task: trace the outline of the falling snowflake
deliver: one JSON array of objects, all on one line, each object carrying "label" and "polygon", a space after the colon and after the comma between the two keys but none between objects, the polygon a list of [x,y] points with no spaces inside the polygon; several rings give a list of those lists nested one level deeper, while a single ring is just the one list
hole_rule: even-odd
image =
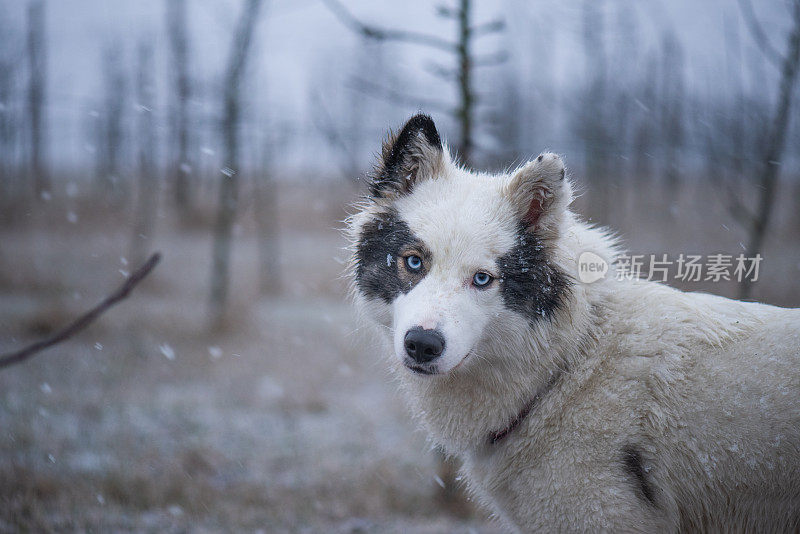
[{"label": "falling snowflake", "polygon": [[160,351],[167,359],[171,361],[175,359],[175,353],[172,347],[169,344],[165,343],[159,346]]}]

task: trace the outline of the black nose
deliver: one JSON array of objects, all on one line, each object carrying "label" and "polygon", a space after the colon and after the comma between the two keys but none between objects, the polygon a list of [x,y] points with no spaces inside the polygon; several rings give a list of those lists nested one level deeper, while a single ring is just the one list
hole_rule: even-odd
[{"label": "black nose", "polygon": [[436,330],[424,329],[420,327],[414,327],[407,332],[404,341],[405,350],[409,356],[419,363],[425,363],[430,361],[437,357],[442,353],[445,343],[443,336]]}]

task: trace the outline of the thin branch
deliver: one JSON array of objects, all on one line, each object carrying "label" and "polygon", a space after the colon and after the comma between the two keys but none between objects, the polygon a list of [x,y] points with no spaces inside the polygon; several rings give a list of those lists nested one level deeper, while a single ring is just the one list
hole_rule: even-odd
[{"label": "thin branch", "polygon": [[359,20],[338,0],[323,0],[323,2],[340,22],[354,32],[368,38],[383,41],[399,41],[441,49],[453,53],[458,52],[455,44],[437,36],[413,31],[386,29],[368,25]]},{"label": "thin branch", "polygon": [[478,37],[486,35],[503,31],[505,28],[505,21],[502,19],[497,19],[492,21],[477,25],[469,29],[472,37]]},{"label": "thin branch", "polygon": [[784,58],[770,43],[767,36],[758,20],[751,4],[749,0],[738,0],[738,4],[742,13],[743,18],[748,27],[753,38],[767,59],[775,65],[779,65],[783,62]]},{"label": "thin branch", "polygon": [[451,82],[457,79],[458,73],[455,69],[449,68],[432,61],[428,62],[424,65],[424,69],[429,73],[434,76],[449,82]]},{"label": "thin branch", "polygon": [[249,56],[248,52],[253,36],[253,27],[257,19],[259,10],[261,5],[261,0],[248,0],[245,10],[239,20],[234,36],[234,42],[231,48],[227,64],[225,77],[226,83],[226,90],[235,90],[239,86],[246,63]]},{"label": "thin branch", "polygon": [[47,338],[34,343],[16,351],[0,355],[0,368],[4,368],[21,362],[48,348],[53,346],[73,336],[88,326],[115,304],[127,297],[130,293],[144,278],[148,276],[161,259],[161,253],[154,253],[143,265],[129,276],[123,285],[93,308],[66,327]]},{"label": "thin branch", "polygon": [[456,19],[459,15],[459,11],[448,6],[444,5],[436,5],[436,11],[437,15],[443,17]]},{"label": "thin branch", "polygon": [[407,95],[393,89],[359,78],[354,78],[350,84],[350,87],[363,93],[399,104],[422,109],[439,111],[451,115],[455,115],[456,111],[449,105],[440,101],[415,97]]}]

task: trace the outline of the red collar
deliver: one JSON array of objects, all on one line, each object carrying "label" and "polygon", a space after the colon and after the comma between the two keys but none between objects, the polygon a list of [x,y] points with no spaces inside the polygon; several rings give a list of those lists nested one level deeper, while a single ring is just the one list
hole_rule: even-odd
[{"label": "red collar", "polygon": [[489,444],[493,445],[501,441],[517,428],[530,413],[538,404],[543,396],[552,388],[563,373],[559,370],[553,373],[545,385],[539,389],[532,399],[525,405],[515,418],[511,421],[509,425],[503,429],[492,433],[489,437]]}]

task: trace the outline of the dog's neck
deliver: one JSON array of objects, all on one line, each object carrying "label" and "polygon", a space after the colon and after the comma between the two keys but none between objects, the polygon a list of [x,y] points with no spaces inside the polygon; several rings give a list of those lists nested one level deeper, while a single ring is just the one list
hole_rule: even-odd
[{"label": "dog's neck", "polygon": [[488,439],[489,445],[494,445],[503,440],[515,430],[532,411],[536,408],[540,401],[555,385],[563,373],[559,370],[552,375],[550,379],[533,397],[523,408],[513,421],[506,427],[491,434]]},{"label": "dog's neck", "polygon": [[[531,324],[515,314],[499,318],[506,327],[522,329],[526,334],[507,339],[494,339],[480,346],[480,350],[460,369],[447,375],[434,377],[413,375],[399,364],[395,370],[414,412],[433,439],[450,453],[459,454],[485,446],[492,436],[508,428],[513,422],[536,416],[535,398],[551,392],[557,385],[557,377],[585,360],[594,338],[593,292],[602,293],[602,282],[585,286],[576,280],[565,296],[562,305],[551,316]],[[602,233],[572,219],[553,252],[553,261],[566,273],[574,275],[576,267],[576,259],[581,252],[590,250],[613,260],[613,242]],[[528,405],[532,408],[520,418]]]}]

